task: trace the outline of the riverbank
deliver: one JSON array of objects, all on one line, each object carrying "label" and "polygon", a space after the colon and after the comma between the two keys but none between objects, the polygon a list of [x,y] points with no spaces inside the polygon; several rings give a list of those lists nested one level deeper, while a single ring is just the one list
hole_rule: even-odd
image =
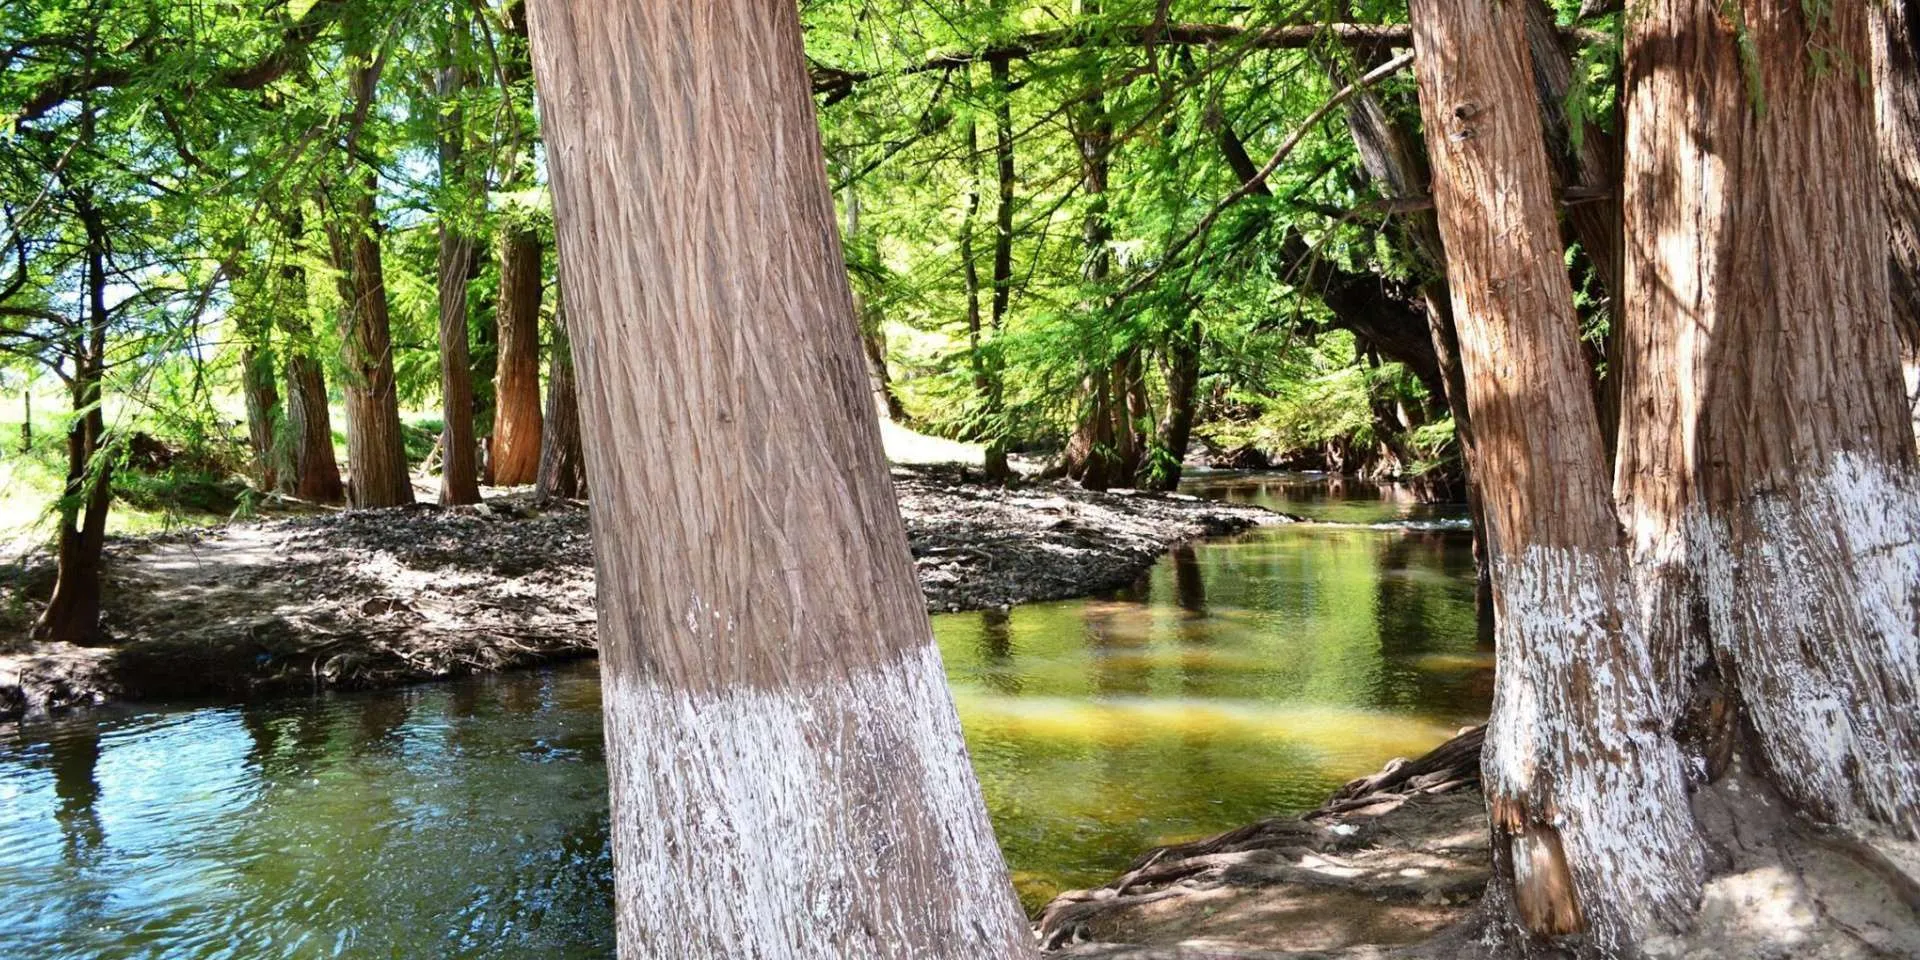
[{"label": "riverbank", "polygon": [[[1478,773],[1484,727],[1473,727],[1415,761],[1396,760],[1376,775],[1350,782],[1320,808],[1301,817],[1263,820],[1204,840],[1150,850],[1103,888],[1066,892],[1047,905],[1035,929],[1047,956],[1080,960],[1421,960],[1534,955],[1525,949],[1498,950],[1487,938],[1488,922],[1480,903],[1491,873],[1490,827]],[[1691,931],[1646,942],[1645,956],[1678,960],[1775,960],[1786,956],[1855,960],[1920,956],[1920,844],[1806,822],[1763,780],[1743,771],[1738,760],[1722,779],[1695,790],[1693,812],[1712,848],[1713,865]]]},{"label": "riverbank", "polygon": [[[0,720],[120,699],[242,698],[327,687],[364,688],[524,666],[594,653],[592,549],[584,503],[540,505],[521,495],[494,499],[477,508],[412,507],[231,525],[149,538],[117,539],[107,546],[107,628],[112,645],[91,648],[25,642],[26,620],[51,587],[51,566],[45,556],[22,561],[0,583],[0,637]],[[893,476],[912,551],[931,612],[983,609],[1097,593],[1129,584],[1177,543],[1288,519],[1271,511],[1177,495],[1088,492],[1066,484],[1027,484],[1008,489],[974,484],[953,467],[896,467]]]}]

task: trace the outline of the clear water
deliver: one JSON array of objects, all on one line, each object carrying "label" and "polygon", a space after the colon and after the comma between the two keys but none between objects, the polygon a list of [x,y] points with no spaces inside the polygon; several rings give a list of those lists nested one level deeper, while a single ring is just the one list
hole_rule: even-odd
[{"label": "clear water", "polygon": [[[0,732],[0,958],[609,957],[612,949],[607,819],[596,666],[589,661],[540,671],[379,692],[223,706],[121,709]],[[1433,745],[1486,712],[1491,660],[1475,640],[1469,543],[1453,511],[1419,506],[1367,487],[1337,492],[1299,477],[1198,479],[1191,492],[1265,504],[1325,522],[1270,528],[1181,550],[1119,596],[935,617],[935,626],[996,828],[1024,898],[1033,906],[1063,888],[1103,882],[1144,848],[1314,806],[1341,782]]]}]

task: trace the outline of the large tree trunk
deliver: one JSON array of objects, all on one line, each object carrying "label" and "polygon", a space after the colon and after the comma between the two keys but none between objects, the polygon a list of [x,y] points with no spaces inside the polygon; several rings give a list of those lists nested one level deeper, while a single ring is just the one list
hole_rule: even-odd
[{"label": "large tree trunk", "polygon": [[1913,0],[1887,0],[1874,4],[1873,49],[1876,114],[1884,204],[1889,227],[1891,288],[1894,321],[1900,336],[1908,381],[1909,408],[1916,428],[1920,432],[1920,12],[1914,9]]},{"label": "large tree trunk", "polygon": [[[440,504],[448,505],[480,503],[478,459],[473,412],[474,403],[469,340],[468,291],[469,272],[476,243],[470,231],[460,221],[460,211],[442,211],[437,267],[439,336],[442,395],[442,456]],[[442,69],[439,87],[440,99],[455,106],[442,120],[438,149],[442,189],[451,195],[478,187],[467,168],[464,115],[457,105],[466,79],[458,62]],[[465,44],[456,40],[454,50],[460,52]],[[465,24],[455,25],[463,38]],[[455,204],[451,196],[443,203]]]},{"label": "large tree trunk", "polygon": [[535,482],[538,471],[542,428],[539,382],[539,316],[542,299],[544,247],[537,231],[529,226],[506,230],[499,249],[500,294],[497,330],[498,353],[495,378],[495,410],[488,463],[491,483],[505,487]]},{"label": "large tree trunk", "polygon": [[536,486],[536,498],[542,502],[556,498],[576,499],[586,496],[587,488],[575,368],[565,318],[557,308],[550,349],[547,406],[543,428],[541,456]]},{"label": "large tree trunk", "polygon": [[[1744,0],[1732,13],[1713,0],[1666,0],[1629,19],[1626,195],[1628,306],[1623,312],[1625,400],[1615,489],[1641,580],[1643,628],[1679,701],[1726,700],[1721,734],[1747,762],[1798,810],[1829,824],[1877,821],[1910,838],[1920,827],[1920,619],[1913,590],[1920,561],[1920,501],[1886,269],[1885,235],[1871,89],[1857,77],[1869,54],[1868,4],[1833,4],[1810,27],[1804,6],[1782,0]],[[1709,754],[1704,778],[1717,777],[1728,760]]]},{"label": "large tree trunk", "polygon": [[1624,560],[1606,480],[1605,456],[1585,368],[1550,190],[1548,165],[1534,99],[1520,9],[1505,3],[1416,0],[1411,6],[1422,111],[1434,173],[1434,191],[1474,425],[1475,463],[1484,494],[1497,618],[1497,684],[1483,767],[1493,826],[1495,869],[1488,902],[1534,935],[1591,933],[1604,950],[1627,942],[1686,908],[1703,860],[1686,822],[1686,793],[1679,754],[1671,742],[1646,734],[1671,719],[1643,636],[1627,628]]},{"label": "large tree trunk", "polygon": [[100,455],[105,439],[102,386],[105,367],[106,333],[109,317],[106,301],[108,237],[104,221],[89,197],[81,197],[77,204],[86,237],[85,271],[86,325],[70,339],[75,373],[68,384],[75,414],[67,434],[68,462],[59,516],[56,581],[48,604],[34,625],[33,636],[40,640],[87,644],[101,640],[101,627],[105,526],[111,502],[111,462]]},{"label": "large tree trunk", "polygon": [[622,957],[880,958],[985,959],[1029,956],[1032,942],[992,833],[929,628],[881,450],[810,96],[796,5],[758,0],[533,0],[535,55],[542,98],[568,307],[573,312],[601,594],[600,625],[612,794],[617,927]]},{"label": "large tree trunk", "polygon": [[[1453,421],[1463,483],[1473,528],[1473,551],[1476,568],[1476,608],[1482,633],[1491,635],[1495,622],[1491,576],[1491,551],[1486,539],[1483,496],[1475,475],[1472,420],[1467,401],[1467,389],[1446,275],[1446,253],[1434,214],[1416,211],[1396,219],[1402,240],[1420,266],[1420,292],[1433,358],[1434,380],[1421,377],[1430,395],[1437,386]],[[1358,92],[1347,101],[1347,125],[1368,175],[1386,199],[1410,198],[1427,192],[1430,177],[1416,134],[1395,120],[1371,89]]]},{"label": "large tree trunk", "polygon": [[341,335],[348,428],[349,505],[356,509],[387,507],[414,502],[399,418],[380,236],[374,209],[375,173],[368,171],[363,183],[347,188],[350,195],[327,223],[343,306]]},{"label": "large tree trunk", "polygon": [[344,500],[344,489],[335,454],[323,365],[313,349],[308,314],[308,277],[298,258],[304,247],[305,229],[303,216],[296,210],[280,217],[291,249],[280,269],[279,319],[277,325],[282,335],[286,386],[284,435],[276,440],[278,493],[309,502],[332,505]]}]

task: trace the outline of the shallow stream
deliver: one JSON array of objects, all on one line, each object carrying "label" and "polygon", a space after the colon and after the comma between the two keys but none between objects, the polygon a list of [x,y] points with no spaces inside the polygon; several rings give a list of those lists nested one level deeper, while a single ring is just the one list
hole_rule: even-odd
[{"label": "shallow stream", "polygon": [[[612,943],[607,819],[596,664],[586,663],[372,693],[327,695],[236,706],[134,706],[0,731],[0,958],[611,957]],[[1190,481],[1188,493],[1270,506],[1311,519],[1179,549],[1128,590],[1104,597],[933,618],[991,815],[1024,900],[1034,907],[1062,889],[1105,882],[1143,849],[1317,806],[1339,783],[1435,745],[1486,714],[1492,663],[1475,632],[1470,545],[1461,510],[1417,505],[1391,491],[1300,477],[1224,475]]]}]

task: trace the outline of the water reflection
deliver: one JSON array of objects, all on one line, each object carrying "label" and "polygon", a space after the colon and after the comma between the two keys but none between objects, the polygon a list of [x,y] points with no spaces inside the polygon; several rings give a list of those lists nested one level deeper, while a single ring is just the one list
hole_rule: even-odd
[{"label": "water reflection", "polygon": [[1033,906],[1063,888],[1103,882],[1146,846],[1228,829],[1253,819],[1312,807],[1343,781],[1371,771],[1393,756],[1420,752],[1485,715],[1490,660],[1479,645],[1474,622],[1470,542],[1466,533],[1373,527],[1384,516],[1405,516],[1403,504],[1350,506],[1364,526],[1294,525],[1181,548],[1130,589],[1088,600],[1023,606],[1007,613],[942,615],[934,622],[995,824],[1024,897]]},{"label": "water reflection", "polygon": [[[197,709],[117,711],[0,733],[0,957],[64,958],[451,957],[609,957],[612,948],[606,788],[595,664],[579,663],[542,671],[381,692]],[[1299,513],[1348,516],[1357,527],[1325,523],[1274,528],[1176,550],[1136,585],[1102,598],[935,617],[935,627],[994,823],[1027,903],[1109,877],[1143,848],[1313,806],[1341,781],[1436,743],[1486,711],[1491,660],[1474,635],[1470,549],[1464,533],[1372,525],[1449,515],[1396,497],[1332,501],[1293,481],[1265,478],[1214,492]]]}]

